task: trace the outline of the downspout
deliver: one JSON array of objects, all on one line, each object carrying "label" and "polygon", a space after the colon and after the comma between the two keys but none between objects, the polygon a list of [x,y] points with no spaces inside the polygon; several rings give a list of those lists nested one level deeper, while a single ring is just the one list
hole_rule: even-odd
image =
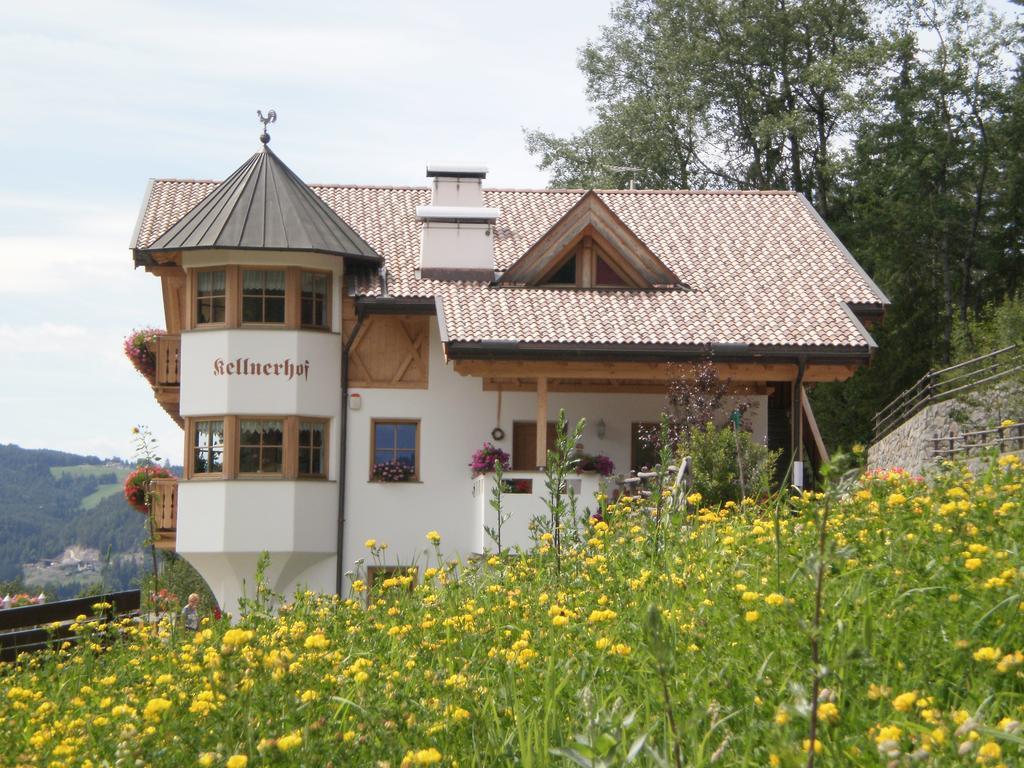
[{"label": "downspout", "polygon": [[337,554],[336,577],[336,593],[340,598],[343,588],[344,574],[343,553],[346,493],[348,398],[349,394],[349,353],[364,320],[365,315],[359,315],[348,339],[342,346],[341,371],[341,405],[339,422],[340,434],[338,477],[338,488],[339,492],[337,522]]}]

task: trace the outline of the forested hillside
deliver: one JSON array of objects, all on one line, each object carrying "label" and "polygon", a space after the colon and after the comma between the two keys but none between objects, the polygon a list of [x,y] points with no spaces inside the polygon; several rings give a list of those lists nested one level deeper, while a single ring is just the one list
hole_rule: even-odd
[{"label": "forested hillside", "polygon": [[145,537],[144,517],[130,508],[119,491],[120,480],[128,470],[125,466],[113,463],[109,466],[98,457],[78,455],[49,450],[27,450],[14,445],[0,445],[0,582],[20,580],[22,573],[22,564],[59,555],[69,545],[81,545],[112,553],[138,551]]},{"label": "forested hillside", "polygon": [[1021,52],[1024,48],[1018,1],[1003,7],[1018,18],[1002,18],[984,0],[836,0],[827,3],[814,0],[618,0],[608,25],[580,51],[579,63],[597,122],[572,137],[528,130],[527,145],[556,186],[592,188],[680,188],[788,189],[803,192],[893,302],[882,327],[871,329],[880,347],[874,363],[848,382],[818,386],[811,396],[827,442],[834,444],[869,439],[871,415],[930,368],[946,365],[962,347],[973,348],[976,319],[995,317],[997,307],[1024,291],[1024,84]]}]

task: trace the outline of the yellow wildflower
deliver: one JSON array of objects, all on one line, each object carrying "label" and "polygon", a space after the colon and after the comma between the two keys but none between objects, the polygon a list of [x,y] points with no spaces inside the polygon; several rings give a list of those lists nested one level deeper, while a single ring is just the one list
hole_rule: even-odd
[{"label": "yellow wildflower", "polygon": [[892,706],[898,711],[905,713],[911,711],[918,698],[917,693],[912,691],[899,694],[893,699]]},{"label": "yellow wildflower", "polygon": [[280,751],[285,752],[295,748],[302,744],[302,737],[298,730],[285,735],[277,739],[276,744],[277,747]]},{"label": "yellow wildflower", "polygon": [[435,545],[439,544],[441,540],[440,534],[435,530],[430,530],[426,535],[427,540],[431,543]]},{"label": "yellow wildflower", "polygon": [[226,768],[245,768],[248,764],[248,757],[244,755],[236,754],[228,758],[226,762]]}]

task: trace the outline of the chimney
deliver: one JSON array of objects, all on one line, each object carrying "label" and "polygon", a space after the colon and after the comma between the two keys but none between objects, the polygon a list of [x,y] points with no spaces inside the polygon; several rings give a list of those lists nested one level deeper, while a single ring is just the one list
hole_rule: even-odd
[{"label": "chimney", "polygon": [[422,277],[451,280],[491,281],[494,277],[493,225],[500,213],[500,209],[486,208],[483,204],[482,182],[488,170],[483,165],[431,163],[427,165],[427,177],[433,179],[431,205],[416,207],[416,218],[422,223],[420,273]]}]

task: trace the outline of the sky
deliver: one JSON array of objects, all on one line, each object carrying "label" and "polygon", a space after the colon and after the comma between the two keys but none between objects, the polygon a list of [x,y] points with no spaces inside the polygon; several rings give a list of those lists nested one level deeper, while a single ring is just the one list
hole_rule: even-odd
[{"label": "sky", "polygon": [[[322,2],[65,1],[0,2],[0,302],[0,443],[130,458],[132,426],[147,425],[158,439],[163,455],[180,464],[183,451],[182,432],[157,404],[148,386],[121,353],[122,339],[134,328],[164,326],[158,278],[133,269],[129,246],[147,180],[154,177],[223,179],[258,148],[256,110],[276,109],[272,147],[307,183],[424,184],[427,161],[477,161],[489,165],[488,187],[545,187],[547,180],[525,149],[523,128],[539,128],[565,136],[592,122],[576,62],[578,50],[606,24],[612,0],[581,0]],[[1013,16],[1008,0],[990,0],[995,10]]]},{"label": "sky", "polygon": [[158,439],[162,455],[181,463],[183,435],[121,352],[123,338],[134,328],[164,326],[159,279],[133,267],[129,243],[149,177],[223,179],[258,148],[257,109],[276,109],[279,121],[270,128],[275,152],[306,182],[424,185],[427,161],[473,160],[489,165],[489,187],[543,187],[548,182],[524,147],[523,128],[568,134],[591,122],[576,53],[607,22],[610,0],[518,0],[514,3],[470,2],[107,2],[3,2],[0,13],[0,195],[0,442],[104,456],[132,456],[131,427],[146,424]]}]

